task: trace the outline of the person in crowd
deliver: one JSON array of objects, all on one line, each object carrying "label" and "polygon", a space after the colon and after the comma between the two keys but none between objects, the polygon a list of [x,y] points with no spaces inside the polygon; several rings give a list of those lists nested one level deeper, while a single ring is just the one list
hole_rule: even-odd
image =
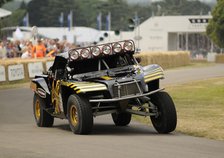
[{"label": "person in crowd", "polygon": [[24,46],[22,51],[23,53],[21,57],[21,58],[25,59],[26,58],[34,58],[34,47],[31,41],[26,42],[26,45]]},{"label": "person in crowd", "polygon": [[45,57],[46,53],[46,48],[44,44],[42,43],[41,39],[38,39],[37,44],[34,48],[34,56],[37,58],[41,58]]},{"label": "person in crowd", "polygon": [[69,51],[72,47],[72,44],[66,41],[65,41],[63,45],[64,45],[64,52],[65,52]]},{"label": "person in crowd", "polygon": [[22,46],[21,48],[22,45],[20,41],[18,40],[16,40],[14,46],[15,57],[21,57],[22,53]]},{"label": "person in crowd", "polygon": [[7,54],[7,58],[12,58],[16,57],[16,54],[15,49],[13,43],[14,42],[8,41],[7,41],[6,45],[6,49],[7,53],[5,54]]},{"label": "person in crowd", "polygon": [[52,39],[50,39],[47,43],[47,53],[51,52],[53,50],[56,48],[55,41]]},{"label": "person in crowd", "polygon": [[0,59],[5,59],[7,57],[6,54],[7,50],[6,52],[6,46],[5,48],[4,42],[0,41]]},{"label": "person in crowd", "polygon": [[19,57],[24,58],[34,58],[53,57],[57,55],[57,54],[65,52],[72,48],[78,47],[77,46],[65,40],[60,41],[58,38],[54,39],[50,39],[44,38],[46,39],[39,39],[38,38],[37,43],[35,46],[31,41],[25,40],[15,40],[17,41],[9,40],[5,40],[1,42],[0,43],[0,59],[7,58],[15,58]]}]

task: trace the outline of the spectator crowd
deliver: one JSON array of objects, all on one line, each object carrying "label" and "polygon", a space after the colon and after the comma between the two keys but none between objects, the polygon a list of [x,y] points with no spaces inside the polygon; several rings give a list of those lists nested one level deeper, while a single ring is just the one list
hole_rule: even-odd
[{"label": "spectator crowd", "polygon": [[36,41],[20,40],[12,41],[8,40],[4,41],[0,41],[0,59],[15,58],[24,58],[22,59],[29,58],[37,58],[52,57],[60,53],[66,52],[67,51],[72,48],[75,48],[75,45],[70,43],[66,41],[59,41],[59,39],[37,39]]}]

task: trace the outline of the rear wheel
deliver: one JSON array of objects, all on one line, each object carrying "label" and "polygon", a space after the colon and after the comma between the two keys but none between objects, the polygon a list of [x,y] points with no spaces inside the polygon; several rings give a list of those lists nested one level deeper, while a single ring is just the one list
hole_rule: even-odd
[{"label": "rear wheel", "polygon": [[88,134],[92,131],[93,123],[93,117],[91,108],[89,102],[83,97],[74,94],[69,97],[67,105],[67,111],[69,124],[72,131],[76,134]]},{"label": "rear wheel", "polygon": [[132,115],[128,113],[122,112],[120,113],[112,113],[112,118],[116,126],[125,126],[129,124],[131,120],[131,117]]},{"label": "rear wheel", "polygon": [[157,131],[159,133],[169,133],[175,130],[177,122],[177,118],[175,106],[172,99],[167,92],[158,92],[150,96],[151,101],[156,107],[158,111],[158,115],[156,116],[151,116],[151,120],[154,127]]},{"label": "rear wheel", "polygon": [[52,116],[43,109],[44,104],[45,104],[43,99],[42,99],[36,94],[34,94],[33,105],[33,110],[34,116],[37,126],[42,127],[51,127],[53,125],[54,121],[54,117]]}]

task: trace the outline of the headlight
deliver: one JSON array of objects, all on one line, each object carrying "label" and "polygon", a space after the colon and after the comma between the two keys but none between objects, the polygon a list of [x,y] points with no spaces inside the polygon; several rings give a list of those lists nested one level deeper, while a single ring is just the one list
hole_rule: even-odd
[{"label": "headlight", "polygon": [[93,56],[95,56],[95,57],[100,55],[101,51],[99,47],[92,47],[91,51]]},{"label": "headlight", "polygon": [[77,51],[74,51],[70,52],[70,58],[73,60],[77,60],[79,57],[79,53]]},{"label": "headlight", "polygon": [[131,41],[127,41],[123,44],[125,45],[123,46],[125,51],[130,51],[134,50],[134,45]]},{"label": "headlight", "polygon": [[113,46],[113,51],[117,53],[121,52],[122,48],[121,44],[119,43],[115,43]]},{"label": "headlight", "polygon": [[82,49],[81,52],[81,56],[84,58],[88,58],[90,55],[90,51],[87,49]]},{"label": "headlight", "polygon": [[102,47],[102,51],[105,55],[109,55],[111,52],[111,47],[109,45],[105,45]]}]

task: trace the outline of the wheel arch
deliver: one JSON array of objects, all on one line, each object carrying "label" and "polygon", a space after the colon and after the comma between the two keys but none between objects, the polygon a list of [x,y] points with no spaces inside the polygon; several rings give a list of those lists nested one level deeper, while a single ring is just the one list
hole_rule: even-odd
[{"label": "wheel arch", "polygon": [[34,92],[34,93],[38,95],[44,103],[43,105],[42,103],[43,108],[45,109],[49,107],[51,102],[51,98],[49,89],[45,78],[39,77],[41,78],[38,78],[32,79],[30,86],[31,88]]},{"label": "wheel arch", "polygon": [[63,106],[63,110],[66,117],[67,113],[67,105],[69,96],[73,94],[77,94],[76,93],[72,88],[66,86],[62,86],[61,89],[62,98]]},{"label": "wheel arch", "polygon": [[147,83],[148,87],[149,92],[150,91],[153,91],[157,89],[159,89],[160,85],[160,79],[155,79],[157,80],[153,80]]}]

